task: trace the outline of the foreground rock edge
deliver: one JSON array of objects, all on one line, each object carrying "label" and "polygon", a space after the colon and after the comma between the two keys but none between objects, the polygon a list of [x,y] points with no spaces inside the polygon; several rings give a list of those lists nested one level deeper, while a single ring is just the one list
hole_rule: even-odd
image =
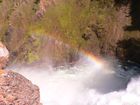
[{"label": "foreground rock edge", "polygon": [[40,94],[38,86],[35,85],[31,83],[31,81],[27,79],[23,76],[20,74],[13,71],[7,70],[8,71],[4,70],[0,70],[0,105],[43,105],[40,102]]}]

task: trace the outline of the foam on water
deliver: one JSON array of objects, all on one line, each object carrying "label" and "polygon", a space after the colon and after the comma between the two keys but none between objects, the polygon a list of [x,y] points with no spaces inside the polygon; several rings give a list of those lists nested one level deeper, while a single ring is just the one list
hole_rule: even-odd
[{"label": "foam on water", "polygon": [[108,69],[112,69],[111,68],[103,66],[104,67],[100,67],[95,64],[91,63],[92,64],[88,63],[87,65],[82,65],[82,64],[69,68],[57,68],[57,70],[52,68],[49,69],[47,68],[40,69],[28,67],[29,68],[23,67],[15,67],[14,70],[15,70],[29,79],[35,84],[39,86],[40,88],[41,98],[41,102],[45,105],[140,105],[140,78],[132,78],[130,82],[128,83],[129,78],[122,78],[119,76],[117,76],[115,72],[110,72],[113,71]]}]

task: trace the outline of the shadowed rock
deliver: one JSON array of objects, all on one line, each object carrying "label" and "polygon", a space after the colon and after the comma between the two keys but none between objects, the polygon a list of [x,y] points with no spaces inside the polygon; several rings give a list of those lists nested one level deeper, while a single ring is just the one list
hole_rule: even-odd
[{"label": "shadowed rock", "polygon": [[119,41],[118,43],[118,47],[116,53],[118,58],[122,59],[121,60],[125,62],[125,61],[130,60],[139,64],[140,62],[140,39],[139,39],[129,38],[131,39]]}]

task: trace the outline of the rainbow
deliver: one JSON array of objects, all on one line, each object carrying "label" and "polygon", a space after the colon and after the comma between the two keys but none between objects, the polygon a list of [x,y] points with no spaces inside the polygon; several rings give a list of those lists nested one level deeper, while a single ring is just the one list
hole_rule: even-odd
[{"label": "rainbow", "polygon": [[96,56],[91,52],[83,50],[79,51],[93,64],[98,67],[103,67],[104,63],[104,62],[101,58]]},{"label": "rainbow", "polygon": [[92,68],[92,66],[96,68],[97,70],[101,70],[102,71],[103,70],[107,73],[114,73],[113,69],[110,63],[111,62],[109,62],[102,58],[98,56],[96,56],[91,52],[87,52],[89,51],[82,50],[81,53],[87,58],[89,62],[88,65],[90,64],[91,66]]}]

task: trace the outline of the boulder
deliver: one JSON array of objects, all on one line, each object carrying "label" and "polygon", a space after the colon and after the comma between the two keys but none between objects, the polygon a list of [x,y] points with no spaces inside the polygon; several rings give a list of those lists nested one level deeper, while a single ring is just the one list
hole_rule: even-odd
[{"label": "boulder", "polygon": [[11,71],[0,70],[0,105],[41,105],[40,100],[39,88],[35,85],[32,84],[31,81],[30,81],[21,75],[15,72]]}]

